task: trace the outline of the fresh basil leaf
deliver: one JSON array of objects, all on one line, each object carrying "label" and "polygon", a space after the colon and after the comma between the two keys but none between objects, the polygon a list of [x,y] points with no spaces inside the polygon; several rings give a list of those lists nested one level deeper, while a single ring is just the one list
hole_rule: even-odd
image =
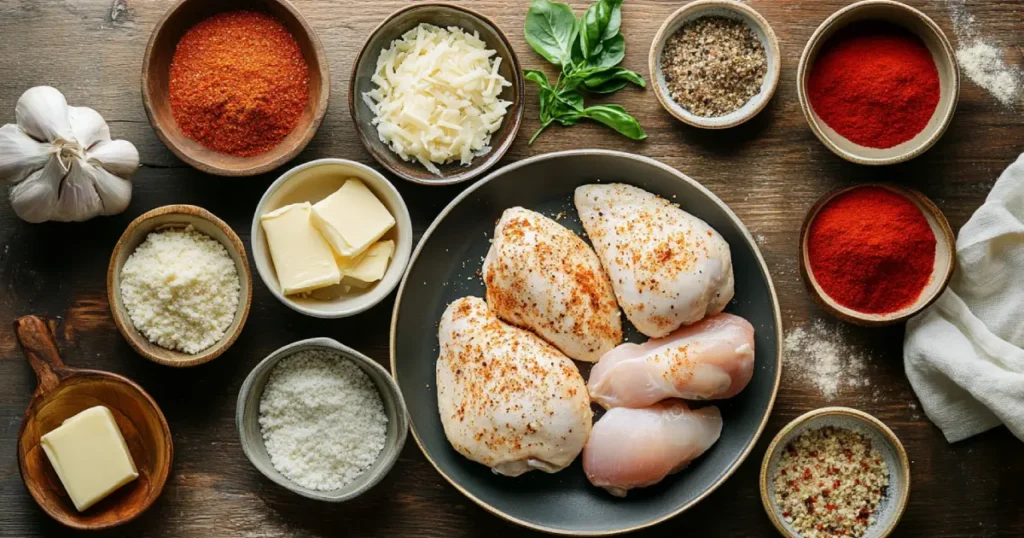
[{"label": "fresh basil leaf", "polygon": [[600,69],[610,68],[618,65],[624,58],[625,43],[623,35],[619,34],[609,40],[603,42],[601,53],[596,57],[588,58],[592,67]]},{"label": "fresh basil leaf", "polygon": [[561,67],[571,65],[573,44],[576,40],[579,28],[576,17],[571,8],[567,4],[545,0],[533,0],[526,17],[525,26],[525,38],[532,48],[550,62]]},{"label": "fresh basil leaf", "polygon": [[[572,110],[579,111],[584,111],[584,99],[582,94],[577,91],[564,91],[556,95],[556,98],[563,107],[565,112]],[[564,110],[560,107],[556,107],[557,110]]]},{"label": "fresh basil leaf", "polygon": [[555,120],[560,124],[564,126],[571,126],[576,124],[582,116],[579,113],[575,112],[573,113],[567,113],[561,116],[556,117]]},{"label": "fresh basil leaf", "polygon": [[608,24],[605,29],[601,39],[603,41],[607,41],[613,38],[620,33],[621,23],[621,8],[622,0],[619,0],[612,6]]},{"label": "fresh basil leaf", "polygon": [[533,81],[543,88],[551,88],[550,84],[545,73],[541,71],[535,70],[524,70],[524,78],[527,80]]},{"label": "fresh basil leaf", "polygon": [[611,40],[618,32],[618,27],[614,28],[613,32],[609,30],[615,12],[619,10],[619,15],[614,22],[621,26],[621,14],[620,7],[623,0],[598,0],[587,9],[581,19],[581,25],[579,33],[579,40],[582,52],[587,59],[594,58],[602,53],[602,44],[606,39]]},{"label": "fresh basil leaf", "polygon": [[585,109],[582,113],[583,116],[601,123],[630,138],[636,140],[641,140],[646,138],[646,134],[635,118],[630,115],[624,108],[618,105],[596,105]]},{"label": "fresh basil leaf", "polygon": [[589,91],[593,93],[612,93],[621,89],[629,83],[632,83],[641,87],[647,86],[642,76],[630,70],[619,67],[614,67],[597,72],[587,77],[584,81],[584,87]]}]

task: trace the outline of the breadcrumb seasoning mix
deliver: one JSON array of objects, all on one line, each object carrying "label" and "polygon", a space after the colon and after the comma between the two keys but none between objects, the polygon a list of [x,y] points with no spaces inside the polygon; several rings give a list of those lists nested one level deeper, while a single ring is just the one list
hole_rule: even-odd
[{"label": "breadcrumb seasoning mix", "polygon": [[744,21],[719,16],[706,16],[687,22],[667,39],[662,56],[661,66],[670,95],[675,102],[695,115],[702,117],[717,117],[726,115],[742,107],[753,97],[760,93],[762,84],[767,72],[767,59],[765,49],[755,33]]},{"label": "breadcrumb seasoning mix", "polygon": [[243,157],[260,155],[274,148],[293,131],[308,101],[309,81],[308,67],[295,39],[280,21],[266,13],[254,11],[232,11],[213,16],[200,22],[186,32],[177,45],[170,69],[169,89],[171,110],[177,124],[185,135],[206,147],[219,153]]},{"label": "breadcrumb seasoning mix", "polygon": [[890,472],[887,463],[873,446],[871,439],[859,432],[830,426],[805,432],[786,445],[780,457],[773,480],[774,495],[783,517],[802,538],[849,537],[860,538],[875,521],[875,511],[887,493]]}]

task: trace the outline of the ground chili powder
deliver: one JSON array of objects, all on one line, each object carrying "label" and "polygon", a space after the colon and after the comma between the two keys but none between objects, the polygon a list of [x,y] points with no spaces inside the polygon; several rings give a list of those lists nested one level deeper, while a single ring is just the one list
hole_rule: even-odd
[{"label": "ground chili powder", "polygon": [[807,244],[810,267],[815,279],[827,295],[840,304],[857,311],[877,314],[893,312],[910,305],[918,298],[930,279],[935,260],[936,238],[920,209],[904,196],[881,187],[862,187],[847,192],[828,202],[816,216],[808,232]]},{"label": "ground chili powder", "polygon": [[179,127],[186,136],[217,152],[244,157],[262,154],[279,144],[295,127],[307,103],[309,80],[308,68],[296,41],[283,24],[269,14],[252,11],[234,11],[219,14],[202,21],[187,31],[177,45],[170,69],[169,92],[172,113]]},{"label": "ground chili powder", "polygon": [[925,128],[937,107],[941,91],[938,70],[928,49],[918,36],[899,26],[878,21],[867,21],[849,26],[829,39],[818,54],[807,80],[807,95],[813,109],[825,123],[843,137],[862,146],[881,149],[889,148],[910,140]]}]

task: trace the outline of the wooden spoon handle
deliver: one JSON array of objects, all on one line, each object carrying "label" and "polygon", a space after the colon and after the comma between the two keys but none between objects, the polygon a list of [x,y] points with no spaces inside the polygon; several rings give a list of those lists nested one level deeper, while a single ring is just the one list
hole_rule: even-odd
[{"label": "wooden spoon handle", "polygon": [[19,318],[14,324],[15,333],[25,355],[36,374],[39,382],[38,391],[44,393],[56,387],[61,377],[68,370],[59,355],[56,343],[55,337],[46,322],[33,314]]}]

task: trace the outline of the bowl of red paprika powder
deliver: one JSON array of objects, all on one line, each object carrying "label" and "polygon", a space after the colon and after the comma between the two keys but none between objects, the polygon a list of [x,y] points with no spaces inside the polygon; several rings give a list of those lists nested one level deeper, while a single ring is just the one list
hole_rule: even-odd
[{"label": "bowl of red paprika powder", "polygon": [[179,158],[203,172],[224,176],[250,176],[268,172],[295,158],[313,138],[327,110],[330,83],[327,59],[321,41],[296,8],[286,0],[180,0],[158,21],[145,51],[142,76],[143,102],[152,127],[162,142]]},{"label": "bowl of red paprika powder", "polygon": [[865,0],[840,9],[819,26],[806,45],[799,63],[797,85],[800,104],[812,131],[831,151],[851,162],[868,165],[885,165],[907,161],[925,152],[942,136],[950,122],[958,102],[960,82],[958,65],[953,47],[935,22],[919,10],[891,0]]},{"label": "bowl of red paprika powder", "polygon": [[823,309],[844,321],[863,326],[879,326],[899,323],[918,313],[936,300],[950,281],[955,267],[955,243],[953,231],[939,208],[920,192],[887,184],[871,183],[836,189],[819,199],[807,214],[800,233],[800,271],[810,294]]}]

